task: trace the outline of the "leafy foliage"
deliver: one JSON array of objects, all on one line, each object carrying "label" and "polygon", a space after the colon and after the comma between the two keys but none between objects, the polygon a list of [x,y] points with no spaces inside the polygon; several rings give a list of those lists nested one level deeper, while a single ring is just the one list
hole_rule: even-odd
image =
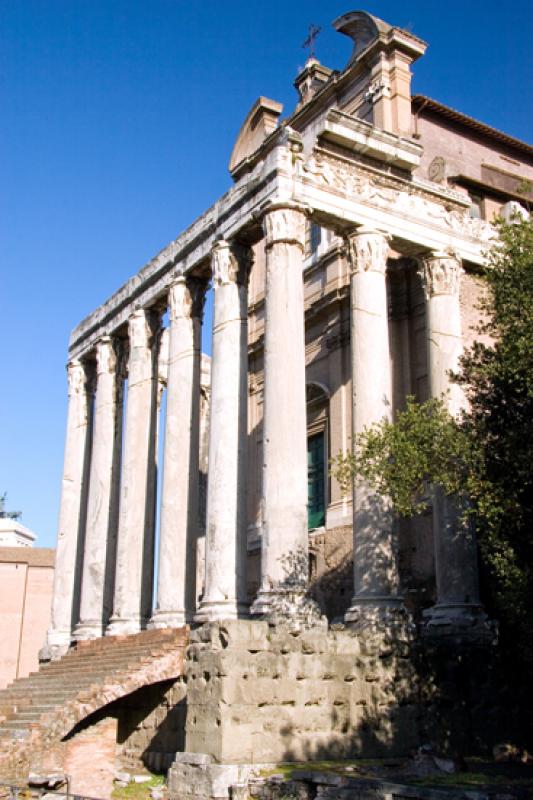
[{"label": "leafy foliage", "polygon": [[405,410],[398,412],[394,423],[385,419],[366,429],[356,437],[353,452],[332,459],[332,469],[343,488],[347,488],[352,479],[361,480],[373,487],[378,493],[390,496],[395,510],[402,516],[409,517],[426,509],[429,502],[429,484],[441,485],[447,494],[462,493],[470,462],[474,455],[469,439],[448,412],[442,399],[435,398],[420,404],[416,402],[414,397],[408,396]]},{"label": "leafy foliage", "polygon": [[533,451],[533,223],[532,219],[509,225],[499,225],[500,242],[491,252],[486,276],[487,292],[481,303],[485,322],[479,326],[479,333],[491,337],[491,345],[479,341],[463,356],[460,373],[454,378],[463,386],[469,402],[469,409],[461,422],[463,430],[478,449],[479,460],[470,481],[470,491],[474,499],[482,557],[490,578],[491,593],[496,612],[522,639],[533,663],[533,626],[530,613],[533,597],[533,474],[531,458]]}]

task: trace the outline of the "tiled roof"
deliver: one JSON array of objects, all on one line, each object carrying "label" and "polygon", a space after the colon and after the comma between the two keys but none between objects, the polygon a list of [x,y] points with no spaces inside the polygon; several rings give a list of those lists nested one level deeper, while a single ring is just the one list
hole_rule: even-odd
[{"label": "tiled roof", "polygon": [[412,100],[413,104],[419,108],[419,110],[426,109],[434,112],[473,129],[493,139],[501,142],[511,147],[533,156],[533,146],[530,145],[501,131],[430,98],[423,95],[413,95]]}]

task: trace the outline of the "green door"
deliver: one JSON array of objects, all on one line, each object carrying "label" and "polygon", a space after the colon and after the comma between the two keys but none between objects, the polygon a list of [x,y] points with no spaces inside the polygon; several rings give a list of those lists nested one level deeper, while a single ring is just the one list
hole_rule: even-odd
[{"label": "green door", "polygon": [[319,527],[325,525],[325,454],[324,450],[325,442],[324,431],[308,438],[307,445],[308,481],[308,528],[310,529]]}]

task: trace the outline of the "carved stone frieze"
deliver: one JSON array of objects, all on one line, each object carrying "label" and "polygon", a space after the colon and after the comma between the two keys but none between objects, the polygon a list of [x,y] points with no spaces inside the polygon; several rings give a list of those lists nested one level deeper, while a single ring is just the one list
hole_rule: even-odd
[{"label": "carved stone frieze", "polygon": [[419,273],[422,279],[425,292],[428,298],[438,295],[450,295],[458,297],[460,288],[460,281],[463,270],[460,261],[454,254],[440,253],[434,253],[422,259]]},{"label": "carved stone frieze", "polygon": [[390,97],[390,83],[384,78],[382,77],[375,80],[369,87],[364,96],[365,100],[366,100],[373,104],[383,97]]},{"label": "carved stone frieze", "polygon": [[365,229],[361,229],[347,236],[347,241],[349,261],[352,274],[359,272],[368,272],[372,271],[385,274],[389,250],[388,239],[387,235],[381,232]]},{"label": "carved stone frieze", "polygon": [[241,286],[247,285],[252,261],[252,254],[251,249],[237,243],[230,244],[224,240],[220,240],[213,245],[212,254],[212,265],[213,283],[218,286],[232,283],[236,283]]},{"label": "carved stone frieze", "polygon": [[301,208],[288,206],[277,206],[266,210],[263,221],[266,240],[265,244],[267,248],[279,243],[286,243],[299,245],[303,251],[305,244],[305,228],[306,218],[305,214]]},{"label": "carved stone frieze", "polygon": [[429,180],[437,183],[441,183],[444,181],[446,174],[446,163],[445,159],[441,156],[435,156],[431,162],[428,167],[428,176]]},{"label": "carved stone frieze", "polygon": [[460,207],[457,193],[440,187],[449,197],[449,202],[433,200],[430,193],[431,183],[418,180],[411,185],[403,184],[392,178],[378,176],[359,165],[349,163],[344,159],[329,156],[319,151],[315,151],[305,160],[300,160],[297,171],[298,177],[321,188],[327,188],[346,197],[365,204],[389,209],[397,214],[444,228],[459,235],[468,236],[487,242],[494,238],[494,228],[483,220],[471,218],[468,209]]}]

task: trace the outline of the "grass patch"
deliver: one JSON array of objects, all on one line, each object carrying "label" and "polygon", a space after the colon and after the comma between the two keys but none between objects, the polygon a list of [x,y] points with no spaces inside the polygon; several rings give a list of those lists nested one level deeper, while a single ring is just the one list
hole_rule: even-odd
[{"label": "grass patch", "polygon": [[452,774],[433,775],[422,778],[413,778],[409,782],[417,785],[426,786],[458,787],[473,788],[496,786],[503,787],[516,787],[533,788],[533,769],[529,766],[518,764],[496,764],[492,762],[482,763],[473,759],[469,771]]},{"label": "grass patch", "polygon": [[161,775],[152,775],[149,781],[142,783],[131,782],[125,787],[121,787],[115,786],[112,793],[113,800],[150,800],[150,789],[161,786],[165,783],[165,776]]},{"label": "grass patch", "polygon": [[326,760],[302,762],[285,762],[270,766],[260,771],[260,777],[270,777],[273,775],[282,775],[287,779],[291,779],[294,772],[304,770],[308,771],[325,772],[336,774],[345,774],[347,769],[349,775],[356,776],[359,770],[364,770],[364,768],[389,763],[391,759],[345,759],[337,761],[331,760]]},{"label": "grass patch", "polygon": [[332,761],[288,762],[272,765],[261,771],[260,776],[266,778],[276,775],[281,775],[287,780],[292,780],[294,773],[303,770],[330,773],[348,777],[390,781],[408,785],[415,785],[423,787],[477,789],[485,787],[520,787],[533,790],[533,767],[516,763],[499,764],[477,758],[467,758],[468,769],[462,772],[452,774],[438,773],[418,778],[404,770],[409,767],[409,761],[405,759],[361,759]]}]

